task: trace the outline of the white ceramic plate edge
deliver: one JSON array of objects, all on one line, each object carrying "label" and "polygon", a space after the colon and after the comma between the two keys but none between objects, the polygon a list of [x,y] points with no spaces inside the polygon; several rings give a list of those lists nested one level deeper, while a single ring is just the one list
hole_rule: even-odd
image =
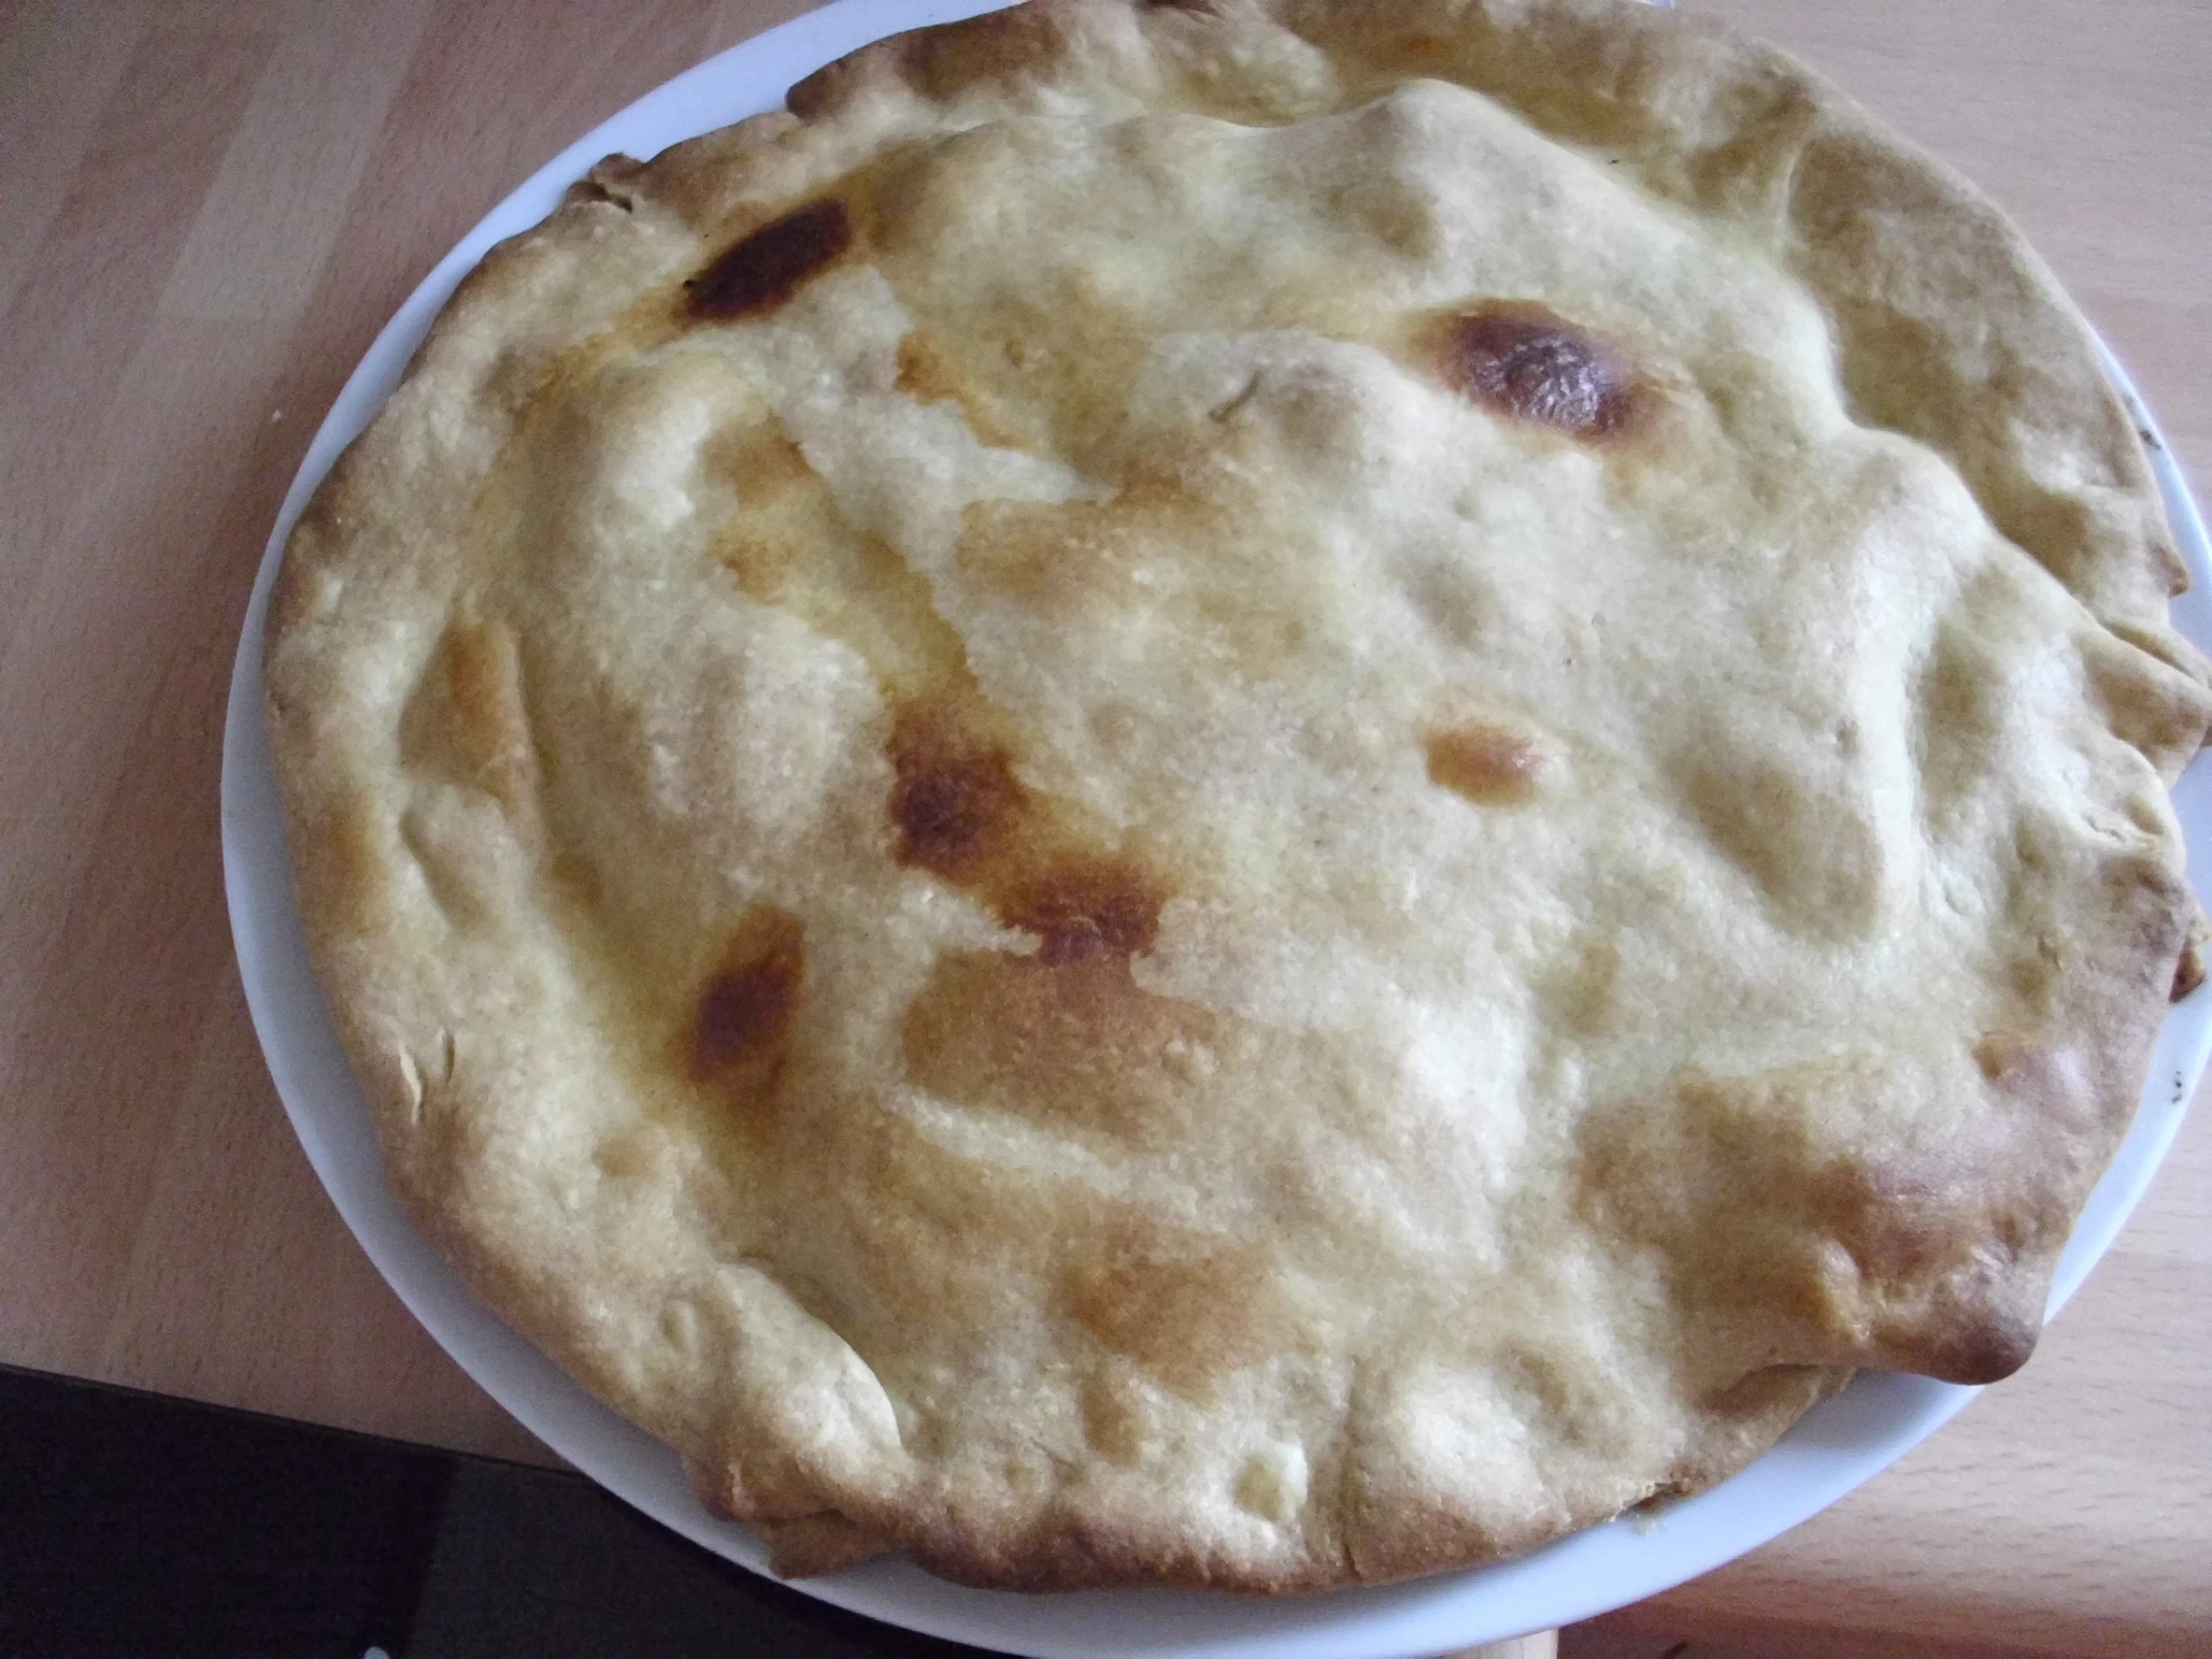
[{"label": "white ceramic plate edge", "polygon": [[[229,907],[250,1010],[276,1085],[309,1159],[343,1218],[401,1300],[462,1367],[532,1432],[619,1496],[719,1554],[765,1571],[765,1552],[745,1529],[712,1518],[692,1498],[672,1451],[605,1408],[473,1300],[399,1211],[385,1184],[374,1135],[314,980],[289,883],[276,785],[261,715],[262,635],[270,591],[291,523],[338,453],[382,404],[439,307],[491,245],[551,213],[566,186],[611,149],[649,155],[682,138],[775,105],[790,82],[879,34],[994,9],[997,0],[838,0],[697,66],[626,109],[545,165],[442,259],[378,336],[333,403],[286,494],[258,575],[231,684],[222,779],[223,845]],[[1976,1390],[1910,1377],[1868,1374],[1803,1419],[1781,1444],[1732,1480],[1650,1517],[1594,1527],[1513,1563],[1413,1583],[1285,1602],[1168,1591],[1029,1596],[961,1589],[892,1559],[796,1586],[827,1601],[922,1632],[1044,1659],[1408,1659],[1566,1623],[1654,1594],[1740,1555],[1806,1519],[1897,1459],[1961,1408]],[[2054,1281],[2050,1312],[2063,1306],[2130,1214],[2171,1142],[2212,1046],[2212,992],[2199,992],[2167,1019],[2137,1120],[2078,1223]],[[2175,623],[2201,645],[2212,642],[2212,558],[2202,520],[2158,428],[2109,354],[2108,363],[2146,435],[2194,586],[2175,606]],[[2195,769],[2175,796],[2195,868],[2212,858],[2212,784]]]}]

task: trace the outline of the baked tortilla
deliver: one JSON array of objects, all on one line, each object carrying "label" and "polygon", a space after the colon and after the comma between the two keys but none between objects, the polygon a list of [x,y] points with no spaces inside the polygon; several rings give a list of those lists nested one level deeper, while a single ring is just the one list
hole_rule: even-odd
[{"label": "baked tortilla", "polygon": [[1037,0],[1012,12],[875,44],[793,89],[790,109],[588,177],[553,218],[488,257],[297,525],[272,610],[267,691],[299,897],[320,975],[407,1209],[483,1299],[613,1406],[681,1449],[706,1502],[761,1529],[791,1572],[897,1549],[960,1581],[1027,1588],[1173,1583],[1292,1593],[1487,1562],[1739,1468],[1855,1367],[1991,1381],[2026,1359],[2057,1250],[2130,1116],[2195,914],[2167,791],[2212,722],[2205,664],[2166,624],[2182,575],[2140,446],[2071,304],[1992,207],[1790,59],[1702,21],[1599,0]]}]

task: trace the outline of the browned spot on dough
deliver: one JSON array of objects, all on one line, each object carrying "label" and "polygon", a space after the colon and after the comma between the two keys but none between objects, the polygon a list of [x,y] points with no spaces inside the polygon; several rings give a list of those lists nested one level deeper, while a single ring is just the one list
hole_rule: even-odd
[{"label": "browned spot on dough", "polygon": [[767,904],[756,906],[739,925],[721,962],[701,991],[693,1026],[690,1069],[695,1081],[706,1081],[740,1071],[754,1071],[780,1059],[804,983],[803,924],[786,910]]},{"label": "browned spot on dough", "polygon": [[2198,943],[2193,940],[2184,946],[2178,958],[2170,987],[2169,1000],[2178,1004],[2206,981],[2207,969],[2203,953]]},{"label": "browned spot on dough", "polygon": [[1121,1379],[1108,1374],[1095,1374],[1086,1381],[1079,1400],[1087,1442],[1111,1461],[1126,1467],[1139,1463],[1154,1442],[1157,1433],[1142,1395]]},{"label": "browned spot on dough", "polygon": [[517,642],[511,628],[498,623],[475,626],[457,624],[446,635],[445,665],[461,738],[470,754],[489,769],[502,770],[529,753],[530,741],[522,707],[520,663]]},{"label": "browned spot on dough", "polygon": [[605,879],[597,863],[585,852],[564,843],[556,843],[544,871],[550,886],[567,902],[583,912],[593,911],[607,902]]},{"label": "browned spot on dough", "polygon": [[1013,774],[1010,750],[987,734],[954,703],[916,703],[899,712],[888,749],[895,776],[890,805],[899,860],[959,882],[980,878],[1025,814],[1030,798]]},{"label": "browned spot on dough", "polygon": [[1444,323],[1437,355],[1445,378],[1464,395],[1500,412],[1582,438],[1606,437],[1629,426],[1641,400],[1637,378],[1615,349],[1541,305],[1523,301],[1499,301],[1459,313]]},{"label": "browned spot on dough", "polygon": [[2026,1034],[2000,1030],[1984,1034],[1972,1051],[1978,1067],[1993,1088],[2030,1106],[2035,1120],[2046,1124],[2088,1128],[2099,1116],[2095,1090],[2076,1053]]},{"label": "browned spot on dough", "polygon": [[1429,780],[1478,804],[1495,805],[1524,802],[1535,794],[1544,772],[1545,756],[1534,740],[1506,728],[1472,721],[1429,736],[1426,747]]},{"label": "browned spot on dough", "polygon": [[569,187],[565,200],[569,202],[605,203],[627,212],[635,212],[640,193],[637,186],[647,170],[645,164],[630,156],[618,153],[607,157],[591,169],[585,177]]},{"label": "browned spot on dough", "polygon": [[1141,989],[1121,957],[1101,956],[1050,966],[1011,952],[963,951],[942,957],[907,1015],[902,1041],[908,1076],[921,1088],[968,1107],[1016,1116],[1064,1131],[1097,1134],[1124,1143],[1167,1143],[1198,1110],[1225,1045],[1236,1041],[1219,1014]]},{"label": "browned spot on dough", "polygon": [[1604,1034],[1615,1020],[1622,996],[1623,956],[1618,944],[1612,938],[1588,937],[1551,972],[1541,976],[1536,983],[1545,1011],[1562,1029],[1584,1037]]},{"label": "browned spot on dough", "polygon": [[999,912],[1007,924],[1041,935],[1035,962],[1054,967],[1109,958],[1125,959],[1150,949],[1155,939],[1164,896],[1145,870],[1129,860],[1115,856],[1089,856],[1057,863],[1007,892],[999,902]]},{"label": "browned spot on dough", "polygon": [[666,1177],[670,1159],[667,1135],[654,1126],[639,1125],[608,1137],[595,1147],[592,1156],[594,1165],[602,1174],[618,1180],[643,1181]]},{"label": "browned spot on dough", "polygon": [[391,863],[379,826],[385,821],[379,804],[363,793],[347,790],[326,806],[309,809],[308,833],[299,837],[297,880],[303,893],[316,895],[339,914],[349,932],[366,935],[382,932],[391,925],[386,907],[391,893]]},{"label": "browned spot on dough", "polygon": [[986,445],[1003,448],[1022,447],[1022,437],[991,408],[980,387],[961,371],[951,355],[930,336],[916,329],[901,338],[896,357],[896,388],[923,403],[951,402],[958,408],[971,431]]},{"label": "browned spot on dough", "polygon": [[830,562],[830,539],[838,528],[829,520],[832,508],[827,491],[799,448],[772,422],[728,434],[718,445],[713,459],[734,485],[740,507],[716,552],[719,559],[736,576],[746,594],[760,602],[804,610],[805,576]]},{"label": "browned spot on dough", "polygon": [[446,629],[420,680],[408,698],[400,718],[401,753],[407,767],[488,794],[499,803],[510,826],[534,838],[537,828],[536,794],[539,760],[526,706],[522,659],[514,630],[502,618],[479,619],[464,615]]},{"label": "browned spot on dough", "polygon": [[928,870],[977,894],[1009,926],[1038,934],[1040,943],[1029,965],[1055,968],[1103,960],[1122,961],[1152,948],[1166,894],[1162,884],[1137,860],[1103,848],[1063,805],[1034,795],[1014,776],[1012,749],[989,729],[989,716],[971,694],[910,703],[896,716],[889,748],[894,775],[889,810],[899,862]]},{"label": "browned spot on dough", "polygon": [[2000,1030],[1986,1033],[1975,1043],[1972,1054],[1983,1076],[1991,1082],[2001,1082],[2009,1078],[2017,1078],[2035,1067],[2043,1048],[2033,1037],[2016,1032]]},{"label": "browned spot on dough", "polygon": [[744,430],[730,441],[721,459],[727,468],[743,510],[756,510],[780,502],[796,490],[818,487],[821,482],[800,448],[772,423]]},{"label": "browned spot on dough", "polygon": [[1197,1399],[1209,1397],[1224,1377],[1283,1348],[1289,1331],[1265,1256],[1254,1247],[1201,1240],[1172,1240],[1152,1231],[1110,1238],[1096,1257],[1071,1263],[1062,1284],[1065,1312],[1106,1348],[1138,1361],[1178,1394]]},{"label": "browned spot on dough", "polygon": [[[1034,1316],[1043,1302],[1128,1364],[1103,1357],[1082,1399],[1086,1426],[1117,1457],[1135,1460],[1153,1435],[1138,1366],[1169,1387],[1201,1397],[1235,1369],[1286,1351],[1297,1341],[1297,1322],[1264,1253],[1238,1240],[1205,1233],[1100,1194],[1086,1183],[1030,1173],[1013,1179],[1002,1165],[957,1154],[894,1112],[841,1109],[819,1120],[793,1173],[806,1185],[793,1196],[810,1207],[821,1225],[804,1236],[773,1241],[763,1250],[787,1285],[811,1278],[801,1259],[827,1239],[850,1240],[842,1265],[823,1274],[825,1284],[851,1283],[859,1294],[810,1297],[889,1385],[896,1386],[914,1355],[958,1353],[1011,1321]],[[1038,982],[1061,976],[1029,973]]]},{"label": "browned spot on dough", "polygon": [[964,509],[955,557],[962,573],[989,589],[1016,598],[1025,605],[1064,615],[1104,602],[1132,602],[1142,597],[1130,574],[1142,554],[1143,522],[1125,495],[1105,502],[1038,502],[980,499]]},{"label": "browned spot on dough", "polygon": [[1944,1360],[1942,1374],[1947,1380],[1973,1384],[1984,1384],[2001,1381],[2017,1372],[2030,1358],[2040,1334],[2040,1322],[2017,1313],[1964,1321]]},{"label": "browned spot on dough", "polygon": [[929,337],[917,330],[909,333],[900,340],[896,355],[896,387],[922,402],[958,400],[961,389],[957,375],[947,358]]},{"label": "browned spot on dough", "polygon": [[845,520],[830,487],[775,420],[764,420],[724,432],[710,449],[709,462],[734,485],[739,500],[713,550],[750,598],[789,611],[821,634],[841,643],[869,666],[886,696],[895,702],[926,698],[966,705],[964,650],[959,636],[934,610],[928,582],[885,541]]},{"label": "browned spot on dough", "polygon": [[902,1036],[906,1069],[913,1083],[963,1107],[1023,1117],[1063,1132],[1142,1144],[1171,1139],[1196,1110],[1223,1034],[1219,1015],[1140,988],[1130,961],[1153,948],[1168,890],[1160,878],[1065,803],[1029,791],[1012,775],[1013,752],[971,690],[919,702],[900,711],[889,747],[895,777],[889,807],[899,859],[957,884],[989,907],[1007,927],[1036,935],[1034,950],[948,951],[910,1007]]},{"label": "browned spot on dough", "polygon": [[742,524],[726,535],[716,553],[720,561],[737,579],[741,590],[749,597],[763,603],[797,610],[790,602],[797,580],[805,569],[808,549],[773,529],[767,530]]},{"label": "browned spot on dough", "polygon": [[719,321],[736,320],[766,311],[784,303],[808,280],[842,257],[853,241],[851,216],[842,200],[831,197],[799,208],[741,239],[686,284],[689,311],[696,318]]}]

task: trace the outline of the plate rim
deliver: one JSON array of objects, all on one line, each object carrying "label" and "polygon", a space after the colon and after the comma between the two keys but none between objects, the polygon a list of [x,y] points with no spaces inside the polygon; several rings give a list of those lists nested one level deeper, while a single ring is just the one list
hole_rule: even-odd
[{"label": "plate rim", "polygon": [[[766,1552],[745,1528],[711,1517],[690,1494],[673,1451],[599,1402],[473,1299],[399,1210],[385,1183],[370,1123],[305,956],[262,711],[263,634],[270,590],[292,524],[340,451],[382,404],[437,310],[493,243],[542,219],[589,165],[616,148],[647,152],[776,104],[799,77],[880,35],[998,9],[1005,0],[834,0],[717,54],[645,94],[569,145],[506,196],[431,268],[356,362],[309,443],[265,543],[233,668],[222,757],[221,815],[226,900],[242,982],[264,1062],[310,1164],[358,1244],[412,1315],[479,1385],[559,1455],[654,1519],[736,1563],[767,1574]],[[894,1557],[825,1578],[785,1582],[817,1599],[924,1634],[1049,1659],[1391,1659],[1496,1641],[1592,1616],[1663,1591],[1761,1546],[1888,1468],[1965,1406],[1979,1389],[1896,1374],[1867,1373],[1805,1416],[1776,1447],[1729,1480],[1647,1517],[1606,1521],[1512,1561],[1398,1584],[1272,1601],[1210,1592],[1130,1590],[1030,1595],[956,1587]],[[2109,1247],[2163,1161],[2212,1052],[2212,990],[2200,990],[2168,1013],[2137,1116],[2084,1209],[2058,1267],[2047,1312],[2054,1316]],[[2174,626],[2212,648],[2212,545],[2169,443],[2122,366],[2100,340],[2107,370],[2142,431],[2193,586],[2174,603]],[[2195,767],[2174,794],[2194,871],[2212,859],[2212,786]],[[705,107],[724,112],[700,127],[688,115]]]}]

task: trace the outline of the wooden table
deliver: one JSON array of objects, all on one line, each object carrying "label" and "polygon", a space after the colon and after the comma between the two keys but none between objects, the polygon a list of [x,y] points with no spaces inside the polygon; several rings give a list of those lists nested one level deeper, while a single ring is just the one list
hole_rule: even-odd
[{"label": "wooden table", "polygon": [[[663,78],[799,9],[795,0],[0,0],[0,1360],[487,1452],[546,1458],[417,1329],[352,1245],[293,1142],[256,1050],[231,955],[218,860],[217,771],[226,683],[245,600],[274,512],[316,421],[366,342],[440,252],[546,156]],[[1656,1631],[1803,1654],[2171,1654],[2212,1652],[2212,1120],[2200,1108],[2140,1214],[2025,1372],[1872,1486],[1746,1560],[1605,1623],[1613,1651]],[[2203,0],[1698,0],[1807,53],[1905,128],[1954,160],[2013,210],[2138,375],[2183,455],[2212,459],[2212,31]]]}]

